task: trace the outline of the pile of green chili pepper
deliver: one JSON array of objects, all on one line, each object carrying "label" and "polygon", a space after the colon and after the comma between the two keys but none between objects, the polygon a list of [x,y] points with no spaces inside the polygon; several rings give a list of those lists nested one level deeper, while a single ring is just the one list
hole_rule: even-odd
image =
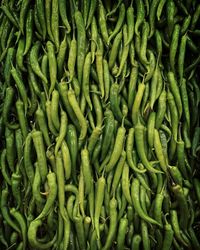
[{"label": "pile of green chili pepper", "polygon": [[196,0],[81,0],[2,0],[0,6],[0,249],[32,250],[51,249],[69,250],[150,249],[162,250],[175,249],[200,249],[200,153],[200,2]]}]

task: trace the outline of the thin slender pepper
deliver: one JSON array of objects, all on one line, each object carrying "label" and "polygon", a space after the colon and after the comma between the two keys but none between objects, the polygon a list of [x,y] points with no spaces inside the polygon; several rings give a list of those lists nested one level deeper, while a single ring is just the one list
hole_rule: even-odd
[{"label": "thin slender pepper", "polygon": [[200,16],[200,5],[198,4],[195,8],[195,12],[194,13],[191,21],[191,25],[190,29],[193,30],[194,30],[196,25],[198,22],[198,20]]},{"label": "thin slender pepper", "polygon": [[145,84],[142,82],[138,84],[138,90],[135,97],[132,108],[132,120],[134,125],[136,125],[138,121],[139,114],[139,110],[140,106],[143,96],[143,95],[145,88]]},{"label": "thin slender pepper", "polygon": [[72,162],[71,160],[69,148],[65,140],[63,140],[61,146],[61,150],[63,159],[63,163],[65,172],[65,177],[67,181],[71,176],[72,168]]},{"label": "thin slender pepper", "polygon": [[85,185],[85,193],[88,194],[90,193],[91,189],[92,182],[93,180],[91,171],[91,167],[89,157],[89,151],[85,148],[81,150],[81,158],[83,174]]},{"label": "thin slender pepper", "polygon": [[184,178],[188,179],[188,173],[186,168],[185,159],[186,155],[185,157],[185,145],[184,141],[180,138],[179,139],[177,142],[177,154],[178,166],[182,174],[183,174]]},{"label": "thin slender pepper", "polygon": [[96,53],[96,67],[98,79],[100,91],[101,91],[101,98],[104,98],[105,90],[104,82],[103,67],[103,56],[102,52],[98,49]]},{"label": "thin slender pepper", "polygon": [[[69,74],[69,78],[68,82],[71,82],[73,79],[75,71],[75,67],[77,56],[77,42],[74,36],[73,38],[70,45],[69,53],[68,62],[67,62]],[[80,80],[80,75],[78,79]]]},{"label": "thin slender pepper", "polygon": [[45,115],[44,111],[41,108],[39,104],[38,107],[35,113],[36,114],[36,118],[40,129],[43,134],[44,139],[47,146],[50,146],[51,142],[48,129]]},{"label": "thin slender pepper", "polygon": [[57,52],[59,49],[60,44],[59,29],[59,1],[57,0],[52,0],[51,7],[51,31],[53,36],[56,49]]},{"label": "thin slender pepper", "polygon": [[158,101],[158,109],[156,114],[156,118],[155,125],[156,129],[159,129],[164,119],[164,118],[166,111],[166,100],[167,94],[165,90],[164,88],[160,95]]},{"label": "thin slender pepper", "polygon": [[25,71],[26,73],[26,67],[25,69],[24,64],[23,59],[24,61],[23,55],[25,47],[25,43],[24,38],[21,38],[18,43],[18,45],[16,53],[16,62],[18,67],[21,71]]},{"label": "thin slender pepper", "polygon": [[60,95],[63,106],[63,110],[64,108],[65,110],[69,116],[71,120],[79,132],[80,130],[80,126],[77,118],[69,102],[67,92],[68,94],[68,87],[66,83],[64,82],[62,82],[58,84],[58,88],[59,94]]},{"label": "thin slender pepper", "polygon": [[21,206],[22,199],[21,198],[21,182],[22,176],[20,172],[19,165],[20,164],[17,164],[16,169],[16,171],[12,173],[11,180],[11,186],[14,199],[15,197],[16,205],[16,209],[18,210]]},{"label": "thin slender pepper", "polygon": [[135,139],[137,151],[138,155],[140,158],[143,164],[147,170],[153,173],[161,173],[163,172],[152,167],[152,163],[149,162],[146,155],[145,151],[145,147],[144,130],[144,126],[140,123],[135,126]]},{"label": "thin slender pepper", "polygon": [[26,249],[27,241],[27,228],[26,221],[23,215],[18,211],[14,208],[11,208],[10,210],[10,214],[15,218],[19,225],[21,229],[22,238],[23,242],[23,248],[21,249],[25,250]]},{"label": "thin slender pepper", "polygon": [[134,33],[134,9],[132,5],[133,4],[131,4],[126,11],[126,17],[128,28],[128,35],[127,40],[125,44],[125,46],[129,44],[132,41]]},{"label": "thin slender pepper", "polygon": [[147,50],[147,58],[149,58],[148,63],[146,66],[147,70],[146,77],[144,79],[145,82],[148,82],[153,76],[154,71],[156,66],[156,59],[154,54],[153,51],[149,50],[148,48]]},{"label": "thin slender pepper", "polygon": [[61,116],[60,121],[61,119],[60,123],[59,136],[58,135],[55,147],[55,155],[57,155],[59,149],[66,135],[67,131],[67,126],[68,120],[67,115],[65,111],[61,109]]},{"label": "thin slender pepper", "polygon": [[142,35],[140,47],[140,52],[139,57],[141,62],[145,67],[148,63],[149,65],[149,63],[146,56],[147,46],[148,37],[149,33],[149,26],[148,22],[145,21],[142,28]]},{"label": "thin slender pepper", "polygon": [[[58,134],[58,133],[53,123],[52,118],[51,107],[51,103],[48,99],[45,104],[46,111],[48,123],[48,126],[51,133],[55,136],[59,135]],[[58,115],[58,113],[54,113],[54,114]],[[53,122],[59,122],[57,121],[53,120],[55,121]]]},{"label": "thin slender pepper", "polygon": [[86,33],[83,18],[82,14],[80,11],[76,11],[74,15],[75,15],[75,21],[77,28],[77,70],[78,80],[80,84],[82,82],[83,70],[83,65],[85,60],[86,46]]},{"label": "thin slender pepper", "polygon": [[110,224],[107,238],[106,239],[105,245],[103,246],[102,250],[109,250],[112,244],[112,242],[115,236],[117,228],[117,201],[114,197],[110,200],[109,204],[110,214]]},{"label": "thin slender pepper", "polygon": [[36,35],[38,39],[39,37],[39,40],[42,40],[42,29],[39,21],[37,7],[38,6],[34,5],[34,22],[36,29]]},{"label": "thin slender pepper", "polygon": [[49,0],[45,0],[44,6],[45,10],[45,14],[46,24],[47,33],[51,41],[54,41],[54,39],[51,28],[52,28],[51,25],[51,1]]},{"label": "thin slender pepper", "polygon": [[79,138],[79,146],[81,146],[86,136],[87,130],[87,124],[86,120],[81,111],[78,103],[76,99],[74,91],[71,89],[69,89],[67,93],[67,94],[69,101],[70,104],[79,121],[80,127],[81,125],[81,130]]},{"label": "thin slender pepper", "polygon": [[136,61],[136,65],[131,68],[130,79],[129,78],[128,93],[128,105],[130,111],[133,105],[134,99],[136,94],[135,92],[138,76],[138,64]]},{"label": "thin slender pepper", "polygon": [[92,56],[91,52],[88,52],[85,58],[84,67],[83,65],[83,70],[82,85],[83,93],[88,104],[91,110],[92,110],[92,104],[89,92],[90,90],[90,85],[89,87],[90,81],[90,71]]},{"label": "thin slender pepper", "polygon": [[6,4],[2,4],[1,7],[1,9],[13,25],[17,28],[19,28],[19,25],[18,20],[16,20],[9,8]]},{"label": "thin slender pepper", "polygon": [[150,147],[150,149],[152,149],[154,144],[154,137],[155,139],[154,132],[153,133],[155,126],[156,113],[155,112],[151,112],[148,118],[147,125],[147,137],[148,143]]},{"label": "thin slender pepper", "polygon": [[114,147],[109,161],[105,168],[105,171],[108,172],[112,170],[120,157],[121,154],[124,146],[124,143],[126,130],[123,125],[123,122],[122,125],[118,128]]},{"label": "thin slender pepper", "polygon": [[39,228],[42,224],[42,220],[40,219],[36,220],[33,220],[30,224],[28,230],[28,235],[27,233],[28,240],[31,246],[32,247],[36,249],[50,249],[53,245],[55,242],[57,238],[57,234],[55,234],[55,235],[50,241],[46,242],[42,242],[37,239],[37,232]]},{"label": "thin slender pepper", "polygon": [[63,192],[65,183],[64,176],[64,168],[63,164],[61,151],[59,151],[56,157],[56,171],[58,187],[58,195],[59,207],[62,218],[63,218],[67,223],[69,219],[68,216],[65,206],[65,193]]},{"label": "thin slender pepper", "polygon": [[136,19],[135,28],[135,32],[136,36],[139,36],[139,29],[143,22],[145,17],[145,13],[144,4],[142,0],[140,0],[136,2],[137,17]]},{"label": "thin slender pepper", "polygon": [[171,209],[170,212],[171,223],[174,233],[175,238],[183,245],[186,247],[187,247],[191,244],[190,243],[185,241],[185,238],[184,240],[181,234],[181,231],[179,226],[179,222],[177,212],[176,210]]},{"label": "thin slender pepper", "polygon": [[33,183],[34,175],[34,171],[32,162],[31,158],[32,142],[32,137],[31,133],[29,133],[26,138],[25,140],[24,149],[24,165],[26,174],[30,182]]},{"label": "thin slender pepper", "polygon": [[153,224],[160,226],[162,229],[162,225],[161,225],[156,221],[150,217],[145,213],[141,207],[140,201],[139,198],[139,185],[140,187],[139,181],[135,178],[134,178],[131,185],[131,195],[132,201],[134,208],[139,216],[146,221]]},{"label": "thin slender pepper", "polygon": [[102,1],[100,0],[98,3],[98,22],[100,30],[101,33],[104,41],[107,46],[108,43],[108,39],[109,37],[107,27],[106,20],[106,16],[104,7]]},{"label": "thin slender pepper", "polygon": [[87,18],[85,22],[86,28],[87,29],[88,29],[90,25],[91,25],[95,10],[96,10],[97,1],[95,0],[94,0],[90,2],[89,11],[88,9]]},{"label": "thin slender pepper", "polygon": [[86,250],[86,242],[84,230],[83,221],[83,217],[79,215],[75,216],[77,217],[74,217],[75,228],[77,233],[78,243],[80,249]]},{"label": "thin slender pepper", "polygon": [[44,9],[45,10],[43,1],[41,0],[36,0],[36,4],[38,17],[39,21],[42,31],[42,37],[44,41],[46,38],[47,29],[45,19],[45,13]]},{"label": "thin slender pepper", "polygon": [[49,189],[48,192],[47,200],[44,206],[42,211],[41,212],[35,219],[36,220],[41,219],[49,214],[50,210],[54,203],[57,195],[57,191],[56,174],[53,172],[49,172],[47,175],[47,181]]},{"label": "thin slender pepper", "polygon": [[6,153],[6,157],[8,165],[8,166],[12,172],[14,172],[15,160],[16,155],[15,144],[15,136],[14,131],[7,128],[5,128],[5,138],[6,136],[5,141]]},{"label": "thin slender pepper", "polygon": [[109,37],[107,43],[109,47],[109,45],[110,43],[113,38],[117,35],[121,28],[123,24],[125,17],[126,12],[125,9],[125,4],[123,3],[121,3],[119,9],[119,17],[117,21],[116,25],[113,31]]},{"label": "thin slender pepper", "polygon": [[57,63],[56,59],[55,54],[54,46],[52,42],[48,41],[46,45],[47,47],[47,51],[49,66],[50,82],[49,95],[50,97],[53,90],[54,90],[57,78]]},{"label": "thin slender pepper", "polygon": [[[177,141],[178,127],[178,109],[176,107],[175,101],[173,96],[171,92],[169,91],[168,90],[167,97],[167,98],[169,106],[171,118],[172,126],[171,124],[173,138],[172,138],[171,142],[172,140]],[[172,157],[172,159],[176,148],[176,144],[174,144],[173,149],[171,146],[171,156],[169,157]]]},{"label": "thin slender pepper", "polygon": [[92,95],[92,101],[94,108],[94,109],[96,116],[96,125],[97,127],[101,127],[103,123],[103,111],[102,106],[99,95],[97,85],[93,85],[95,84],[91,85]]},{"label": "thin slender pepper", "polygon": [[142,173],[146,172],[146,169],[140,169],[137,167],[136,166],[133,160],[132,154],[134,142],[134,128],[130,128],[129,131],[126,143],[126,148],[127,158],[127,162],[130,167],[137,173]]},{"label": "thin slender pepper", "polygon": [[6,164],[6,149],[2,149],[4,150],[1,152],[1,160],[0,158],[1,162],[1,172],[5,181],[8,185],[11,185],[11,179],[10,175],[8,171],[8,168]]},{"label": "thin slender pepper", "polygon": [[151,248],[151,246],[150,241],[148,235],[149,237],[148,232],[148,226],[146,221],[145,220],[141,220],[141,232],[143,247],[144,250],[150,250]]},{"label": "thin slender pepper", "polygon": [[165,175],[169,174],[167,172],[167,164],[165,156],[163,150],[160,138],[159,133],[157,129],[154,129],[154,140],[153,142],[156,155],[159,161],[160,166],[162,170],[167,174]]},{"label": "thin slender pepper", "polygon": [[30,4],[30,0],[23,0],[21,6],[20,10],[19,23],[20,31],[21,29],[22,34],[24,34],[24,32],[25,18]]},{"label": "thin slender pepper", "polygon": [[59,49],[57,56],[57,71],[58,79],[61,80],[63,75],[64,67],[65,58],[67,49],[67,35],[65,32],[63,39],[60,44]]},{"label": "thin slender pepper", "polygon": [[153,35],[155,31],[155,21],[156,13],[158,6],[158,5],[160,1],[158,0],[154,0],[153,2],[152,0],[150,7],[149,20],[150,28],[149,37],[150,39]]},{"label": "thin slender pepper", "polygon": [[184,195],[182,187],[181,188],[178,184],[173,186],[172,185],[172,189],[178,201],[179,205],[180,208],[181,206],[180,217],[180,221],[179,219],[180,225],[180,227],[184,230],[186,230],[188,223],[189,215],[189,211],[187,201],[185,196]]},{"label": "thin slender pepper", "polygon": [[99,139],[100,136],[102,132],[102,128],[98,127],[95,127],[93,130],[91,135],[89,139],[88,140],[88,150],[90,155],[92,155],[92,153],[96,144]]},{"label": "thin slender pepper", "polygon": [[64,0],[60,0],[58,6],[59,4],[59,11],[62,21],[65,26],[67,30],[67,32],[66,30],[67,34],[71,32],[71,28],[70,24],[68,20],[67,11],[67,6],[65,1]]},{"label": "thin slender pepper", "polygon": [[31,134],[33,141],[37,156],[39,170],[43,184],[46,179],[47,173],[47,162],[46,160],[45,149],[42,134],[42,132],[40,131],[35,131],[37,130],[33,131],[32,130]]},{"label": "thin slender pepper", "polygon": [[12,66],[11,71],[12,76],[15,81],[16,84],[21,97],[23,101],[25,112],[25,116],[27,113],[28,103],[28,99],[25,86],[21,76],[18,71],[13,67],[15,66]]},{"label": "thin slender pepper", "polygon": [[7,207],[8,197],[9,193],[8,188],[6,188],[1,191],[1,211],[2,215],[5,220],[9,225],[11,227],[16,231],[19,233],[20,233],[20,230],[17,224],[11,217],[9,213],[8,206]]},{"label": "thin slender pepper", "polygon": [[46,77],[42,72],[38,61],[38,56],[41,45],[40,41],[36,41],[34,45],[32,47],[30,51],[29,57],[30,63],[30,65],[34,73],[44,82],[45,86],[47,86],[48,82],[47,78]]},{"label": "thin slender pepper", "polygon": [[124,124],[130,127],[131,127],[131,125],[130,121],[126,118],[122,118],[124,117],[123,116],[122,112],[119,106],[119,98],[118,94],[119,90],[120,87],[118,83],[114,83],[111,85],[110,94],[110,106],[113,113],[113,114],[118,121],[120,122],[124,119]]},{"label": "thin slender pepper", "polygon": [[168,222],[164,227],[165,231],[163,242],[162,248],[163,250],[167,250],[171,249],[172,241],[173,241],[173,237],[174,233],[172,227]]},{"label": "thin slender pepper", "polygon": [[94,221],[94,225],[97,236],[97,239],[100,239],[100,235],[99,220],[101,210],[104,198],[104,194],[106,182],[105,178],[102,175],[97,181],[97,187],[95,203],[96,204],[95,206]]},{"label": "thin slender pepper", "polygon": [[159,91],[162,92],[158,89],[159,87],[159,83],[161,82],[160,86],[161,86],[162,89],[162,77],[160,82],[159,80],[159,76],[160,72],[159,69],[158,60],[157,63],[151,80],[151,84],[150,97],[150,106],[153,111],[153,109],[154,105],[158,95],[159,97],[160,95]]},{"label": "thin slender pepper", "polygon": [[114,65],[118,54],[118,50],[122,39],[122,32],[120,31],[116,36],[113,42],[110,53],[108,63],[110,71],[112,69]]},{"label": "thin slender pepper", "polygon": [[166,1],[166,10],[167,22],[169,33],[170,38],[172,34],[172,31],[173,33],[175,22],[174,24],[175,11],[176,7],[175,9],[175,4],[173,0],[168,0],[170,1]]},{"label": "thin slender pepper", "polygon": [[11,123],[8,121],[9,117],[9,113],[11,113],[11,110],[12,104],[14,100],[14,89],[10,86],[6,88],[5,99],[3,106],[2,115],[3,121],[6,126],[11,129],[16,129],[20,126],[19,125],[18,123]]},{"label": "thin slender pepper", "polygon": [[76,184],[76,178],[77,180],[76,173],[76,169],[77,165],[76,165],[78,149],[78,144],[77,133],[75,127],[71,124],[69,124],[67,128],[67,136],[66,134],[67,140],[67,144],[69,148],[71,161],[72,167],[72,177]]},{"label": "thin slender pepper", "polygon": [[27,122],[26,116],[24,104],[19,98],[16,103],[16,108],[19,122],[20,126],[20,128],[22,132],[23,137],[26,138],[26,137],[28,133],[28,120]]},{"label": "thin slender pepper", "polygon": [[187,36],[186,34],[181,37],[181,38],[179,50],[178,63],[178,70],[180,82],[181,84],[184,76],[184,64],[185,58],[186,46],[187,40]]},{"label": "thin slender pepper", "polygon": [[6,57],[4,66],[3,75],[5,80],[5,84],[6,82],[7,86],[10,86],[11,80],[11,74],[10,70],[12,65],[12,62],[14,59],[16,51],[15,48],[11,47],[9,48],[8,48]]},{"label": "thin slender pepper", "polygon": [[122,184],[122,191],[127,200],[129,204],[132,204],[131,196],[130,191],[130,182],[129,171],[129,167],[127,163],[125,161],[124,167],[123,165],[122,180],[121,178]]},{"label": "thin slender pepper", "polygon": [[101,159],[104,159],[108,151],[110,145],[114,130],[114,118],[113,114],[111,110],[107,109],[104,114],[105,116],[105,126],[103,136],[102,146],[101,153]]}]

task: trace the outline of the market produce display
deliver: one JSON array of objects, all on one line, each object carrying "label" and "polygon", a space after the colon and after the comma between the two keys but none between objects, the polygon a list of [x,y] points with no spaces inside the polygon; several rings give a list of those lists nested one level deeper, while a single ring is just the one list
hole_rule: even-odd
[{"label": "market produce display", "polygon": [[34,250],[47,249],[73,250],[152,249],[200,249],[200,118],[199,114],[200,88],[200,2],[196,0],[89,0],[34,0],[2,0],[0,7],[0,249]]}]

